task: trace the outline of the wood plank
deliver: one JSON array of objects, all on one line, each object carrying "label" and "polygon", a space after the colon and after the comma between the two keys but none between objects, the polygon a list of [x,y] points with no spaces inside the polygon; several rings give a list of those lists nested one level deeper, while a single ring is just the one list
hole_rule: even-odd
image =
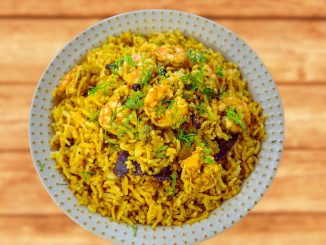
[{"label": "wood plank", "polygon": [[99,0],[90,2],[86,0],[73,0],[69,1],[59,0],[42,1],[32,0],[25,0],[23,4],[16,0],[12,1],[9,0],[0,2],[0,16],[54,16],[58,17],[67,16],[108,16],[134,10],[145,9],[151,9],[154,7],[158,9],[173,9],[185,11],[207,16],[226,16],[231,17],[235,16],[244,17],[326,17],[325,0],[316,0],[312,1],[308,0],[279,0],[275,1],[271,0],[251,0],[250,4],[243,0],[228,1],[224,0],[195,0],[191,1],[185,0],[174,1],[170,0],[165,0],[157,1],[154,6],[151,0],[147,0],[129,1],[125,0],[119,1],[119,4],[113,1]]},{"label": "wood plank", "polygon": [[[326,149],[326,123],[326,114],[324,109],[326,104],[326,92],[325,85],[312,85],[308,86],[302,85],[290,86],[283,84],[278,86],[284,106],[285,111],[286,129],[286,134],[285,146],[291,148]],[[35,84],[22,84],[8,85],[2,84],[0,87],[0,112],[2,116],[0,118],[0,148],[1,150],[12,149],[28,149],[27,132],[27,127],[29,108]]]},{"label": "wood plank", "polygon": [[[287,214],[280,213],[278,214],[249,214],[233,227],[221,234],[201,243],[203,245],[224,244],[228,245],[233,244],[253,244],[278,245],[289,244],[304,245],[308,244],[321,245],[326,243],[326,238],[325,234],[326,226],[326,214]],[[88,232],[71,221],[68,217],[59,215],[59,216],[0,216],[0,239],[3,244],[62,244],[62,240],[67,244],[86,244],[90,245],[95,244],[113,244],[111,241],[107,241]]]},{"label": "wood plank", "polygon": [[[324,72],[326,69],[326,64],[323,59],[326,55],[326,30],[324,21],[305,21],[293,20],[289,21],[279,20],[231,20],[219,19],[218,22],[224,25],[232,30],[249,43],[264,61],[269,68],[275,80],[279,82],[326,82]],[[43,21],[30,19],[2,19],[0,22],[0,52],[6,59],[0,59],[0,83],[16,82],[24,83],[38,80],[45,67],[58,50],[68,41],[79,32],[97,21],[97,19],[67,19],[63,20],[51,19],[40,19]]]},{"label": "wood plank", "polygon": [[[261,201],[253,210],[254,213],[302,212],[326,212],[326,156],[324,151],[313,151],[285,150],[277,176],[271,187]],[[61,214],[62,212],[54,203],[50,198],[42,186],[31,161],[29,152],[26,151],[22,152],[7,152],[0,153],[0,170],[1,174],[0,183],[0,188],[2,191],[0,197],[0,215],[52,214]],[[15,201],[13,202],[13,193],[15,193]],[[28,193],[28,198],[25,197]]]}]

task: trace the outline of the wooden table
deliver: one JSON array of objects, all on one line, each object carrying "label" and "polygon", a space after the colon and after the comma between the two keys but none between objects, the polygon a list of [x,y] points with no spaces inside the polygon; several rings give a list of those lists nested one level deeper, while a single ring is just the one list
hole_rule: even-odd
[{"label": "wooden table", "polygon": [[158,8],[178,9],[202,15],[220,23],[231,29],[250,44],[268,66],[279,88],[284,105],[286,121],[286,133],[285,150],[277,176],[271,187],[260,203],[241,222],[222,234],[201,244],[326,244],[326,76],[326,0],[238,0],[234,1],[222,0],[197,0],[193,1],[179,0],[146,1],[126,0],[115,1],[61,0],[40,1],[34,0],[1,0],[0,5],[0,173],[0,244],[112,244],[84,230],[63,214],[50,198],[42,186],[33,167],[28,147],[27,136],[28,113],[33,91],[42,72],[51,58],[63,45],[82,30],[102,18],[123,12],[137,9]]}]

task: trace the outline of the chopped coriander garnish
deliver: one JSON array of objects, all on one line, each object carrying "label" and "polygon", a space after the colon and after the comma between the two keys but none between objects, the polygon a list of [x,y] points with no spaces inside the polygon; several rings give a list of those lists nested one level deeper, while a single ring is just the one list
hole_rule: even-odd
[{"label": "chopped coriander garnish", "polygon": [[140,80],[139,82],[142,86],[143,87],[147,86],[147,85],[150,80],[152,73],[151,69],[149,68],[147,69],[142,71]]},{"label": "chopped coriander garnish", "polygon": [[135,61],[133,59],[130,54],[128,54],[124,57],[124,61],[128,62],[126,63],[133,67],[136,65]]},{"label": "chopped coriander garnish", "polygon": [[109,70],[110,68],[111,71],[117,69],[117,64],[115,63],[111,63],[113,64],[107,64],[106,63],[105,68]]},{"label": "chopped coriander garnish", "polygon": [[38,163],[37,166],[38,166],[40,171],[42,171],[44,169],[45,165],[44,163]]},{"label": "chopped coriander garnish", "polygon": [[118,147],[117,148],[118,144],[116,141],[116,140],[109,138],[109,136],[105,134],[103,135],[104,141],[104,143],[108,144],[108,146],[109,146],[111,150],[115,151]]},{"label": "chopped coriander garnish", "polygon": [[174,128],[180,128],[180,127],[187,119],[187,117],[183,116],[177,123],[176,121]]},{"label": "chopped coriander garnish", "polygon": [[207,59],[204,55],[204,52],[197,51],[193,49],[189,49],[186,53],[186,54],[192,63],[192,64],[201,63],[205,62]]},{"label": "chopped coriander garnish", "polygon": [[100,110],[97,110],[99,111],[95,111],[94,114],[93,112],[89,118],[89,121],[92,122],[96,121],[97,120],[100,113]]},{"label": "chopped coriander garnish", "polygon": [[206,154],[207,155],[211,153],[211,150],[208,148],[207,148],[205,143],[203,142],[197,142],[198,146],[200,146],[203,150],[205,155]]},{"label": "chopped coriander garnish", "polygon": [[112,125],[113,121],[116,119],[117,115],[116,107],[112,112],[112,114],[110,120],[110,125]]},{"label": "chopped coriander garnish", "polygon": [[205,159],[205,163],[210,164],[208,165],[215,164],[216,163],[213,157],[211,156],[207,156]]},{"label": "chopped coriander garnish", "polygon": [[76,73],[75,79],[75,83],[77,83],[78,79],[79,81],[80,75],[81,66],[79,66]]},{"label": "chopped coriander garnish", "polygon": [[236,113],[233,108],[229,107],[226,111],[226,115],[228,119],[233,121],[237,124],[241,126],[240,127],[244,130],[246,129],[246,126],[243,120],[243,117],[241,113]]},{"label": "chopped coriander garnish", "polygon": [[192,144],[196,135],[196,134],[191,133],[187,134],[182,131],[183,130],[178,130],[178,133],[176,137],[183,143],[186,143],[186,146],[189,148]]},{"label": "chopped coriander garnish", "polygon": [[124,108],[125,109],[129,109],[136,110],[142,106],[144,105],[144,103],[142,99],[145,95],[141,92],[139,91],[137,91],[130,95],[125,103]]},{"label": "chopped coriander garnish", "polygon": [[200,85],[204,84],[203,83],[203,81],[204,75],[202,70],[201,70],[191,73],[187,73],[185,74],[181,77],[181,81],[186,84],[186,89],[190,90],[197,91],[200,89]]},{"label": "chopped coriander garnish", "polygon": [[133,236],[136,237],[137,235],[138,226],[134,224],[132,226],[133,232]]},{"label": "chopped coriander garnish", "polygon": [[112,73],[115,74],[117,73],[121,65],[123,64],[124,59],[123,57],[118,59],[113,63],[112,64],[108,64],[104,67],[106,67],[106,69],[111,69]]},{"label": "chopped coriander garnish", "polygon": [[223,77],[224,73],[223,75],[223,70],[222,66],[221,66],[217,67],[217,69],[215,71],[215,72],[220,78]]},{"label": "chopped coriander garnish", "polygon": [[207,105],[203,102],[198,106],[193,106],[193,109],[194,107],[197,111],[198,109],[199,114],[202,115],[206,113],[207,111]]},{"label": "chopped coriander garnish", "polygon": [[100,84],[95,87],[91,87],[89,91],[88,92],[88,96],[92,96],[97,94],[99,92],[97,91],[103,90],[103,93],[106,94],[107,92],[108,87],[112,87],[112,83],[111,85],[110,81],[106,81],[108,82],[104,82]]},{"label": "chopped coriander garnish", "polygon": [[169,148],[167,145],[165,145],[161,146],[156,152],[155,154],[158,158],[162,158],[166,155],[164,155],[166,150]]},{"label": "chopped coriander garnish", "polygon": [[220,90],[219,94],[219,98],[220,98],[226,94],[226,88],[224,87],[223,86]]},{"label": "chopped coriander garnish", "polygon": [[173,100],[166,100],[163,102],[169,102],[170,103],[168,107],[169,109],[173,109],[172,108],[175,102],[174,98]]},{"label": "chopped coriander garnish", "polygon": [[172,173],[171,177],[170,175],[171,187],[167,190],[170,196],[173,197],[175,195],[176,189],[176,185],[177,175],[174,173]]},{"label": "chopped coriander garnish", "polygon": [[93,172],[82,172],[82,175],[85,181],[87,181],[89,179],[90,175],[96,174]]},{"label": "chopped coriander garnish", "polygon": [[159,63],[158,62],[158,66],[157,70],[160,76],[165,76],[166,72],[167,72],[164,66]]},{"label": "chopped coriander garnish", "polygon": [[206,163],[207,164],[215,164],[215,160],[213,156],[209,155],[212,153],[212,150],[208,148],[207,147],[205,143],[203,142],[197,142],[198,146],[199,146],[203,149],[204,153],[201,156],[202,161]]},{"label": "chopped coriander garnish", "polygon": [[117,137],[119,138],[128,131],[126,130],[119,130],[117,133]]},{"label": "chopped coriander garnish", "polygon": [[163,103],[158,106],[157,114],[159,117],[163,115],[164,109]]},{"label": "chopped coriander garnish", "polygon": [[215,92],[213,89],[209,88],[204,88],[203,91],[204,94],[208,96],[212,96],[216,93]]}]

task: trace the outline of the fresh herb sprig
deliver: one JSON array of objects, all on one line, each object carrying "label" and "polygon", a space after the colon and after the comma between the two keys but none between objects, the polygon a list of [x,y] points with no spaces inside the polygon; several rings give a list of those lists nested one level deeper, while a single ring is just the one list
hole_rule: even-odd
[{"label": "fresh herb sprig", "polygon": [[182,117],[179,121],[175,122],[175,123],[173,127],[173,128],[177,129],[180,128],[181,124],[182,125],[185,121],[186,123],[187,117],[183,116]]},{"label": "fresh herb sprig", "polygon": [[215,93],[214,89],[208,88],[204,88],[203,91],[203,93],[209,97],[211,97],[217,94]]},{"label": "fresh herb sprig", "polygon": [[175,173],[172,173],[171,177],[170,175],[171,187],[167,189],[168,192],[171,197],[173,197],[174,196],[176,192],[176,188],[177,176]]},{"label": "fresh herb sprig", "polygon": [[95,174],[95,172],[89,172],[85,171],[87,172],[82,172],[83,179],[86,181],[88,180],[90,176]]},{"label": "fresh herb sprig", "polygon": [[119,145],[116,141],[115,139],[110,138],[107,134],[103,134],[104,143],[108,144],[109,148],[113,151],[116,151],[118,149],[118,145]]},{"label": "fresh herb sprig", "polygon": [[149,67],[148,69],[142,71],[141,76],[139,80],[139,82],[141,85],[143,87],[147,86],[149,81],[150,81],[152,75],[152,71]]},{"label": "fresh herb sprig", "polygon": [[132,225],[133,232],[133,236],[136,237],[137,235],[138,226],[135,224]]},{"label": "fresh herb sprig", "polygon": [[205,163],[210,165],[211,164],[215,164],[215,161],[213,156],[211,156],[212,150],[208,148],[206,144],[203,142],[197,142],[197,145],[201,147],[203,150],[203,154],[201,156],[202,161],[205,162]]},{"label": "fresh herb sprig", "polygon": [[158,72],[160,76],[165,76],[167,72],[165,67],[159,63],[158,62],[157,71]]},{"label": "fresh herb sprig", "polygon": [[110,81],[105,81],[107,82],[103,82],[99,84],[95,87],[91,87],[88,91],[88,96],[93,96],[97,94],[98,92],[102,90],[104,95],[106,95],[108,91],[108,88],[111,87],[112,87],[112,85]]},{"label": "fresh herb sprig", "polygon": [[124,61],[129,65],[132,67],[136,66],[136,64],[131,55],[129,54],[128,54],[124,56]]},{"label": "fresh herb sprig", "polygon": [[218,76],[218,77],[222,78],[224,75],[223,69],[222,66],[220,66],[216,68],[215,72]]},{"label": "fresh herb sprig", "polygon": [[155,155],[159,158],[164,158],[166,150],[169,148],[167,145],[165,145],[161,146],[156,152]]},{"label": "fresh herb sprig", "polygon": [[123,58],[125,57],[122,57],[118,58],[115,62],[111,64],[107,64],[105,67],[106,69],[110,69],[113,74],[117,74],[119,70],[125,59]]},{"label": "fresh herb sprig", "polygon": [[201,102],[201,104],[197,106],[192,104],[191,107],[195,109],[199,112],[200,115],[204,115],[207,111],[207,105],[203,102]]},{"label": "fresh herb sprig", "polygon": [[241,126],[240,127],[244,130],[246,130],[246,126],[243,120],[243,117],[241,113],[240,112],[238,113],[235,112],[234,108],[230,107],[226,109],[226,115],[229,120],[231,120],[237,124]]},{"label": "fresh herb sprig", "polygon": [[37,166],[38,166],[40,171],[42,171],[44,169],[45,165],[44,163],[38,163]]},{"label": "fresh herb sprig", "polygon": [[191,146],[195,138],[196,134],[192,133],[187,134],[183,131],[179,129],[177,132],[177,133],[176,137],[183,143],[185,143],[188,148]]},{"label": "fresh herb sprig", "polygon": [[207,59],[207,57],[206,57],[204,52],[197,51],[193,49],[189,49],[186,53],[187,57],[188,57],[192,64],[200,63],[204,63]]},{"label": "fresh herb sprig", "polygon": [[133,93],[133,94],[129,96],[123,107],[125,109],[129,109],[136,110],[141,107],[144,106],[144,101],[141,99],[145,96],[142,92],[138,91],[137,91]]},{"label": "fresh herb sprig", "polygon": [[95,122],[97,120],[100,113],[100,110],[98,110],[91,114],[90,118],[89,116],[89,121],[91,122]]}]

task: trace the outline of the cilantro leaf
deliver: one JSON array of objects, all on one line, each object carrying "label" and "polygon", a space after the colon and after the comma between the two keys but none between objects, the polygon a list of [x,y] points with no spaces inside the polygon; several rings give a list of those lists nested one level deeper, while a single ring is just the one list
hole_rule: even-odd
[{"label": "cilantro leaf", "polygon": [[95,111],[92,115],[91,113],[91,116],[89,117],[89,121],[92,122],[96,121],[97,120],[100,113],[100,110]]},{"label": "cilantro leaf", "polygon": [[159,63],[158,62],[158,66],[157,70],[160,76],[165,76],[165,75],[167,72],[164,66]]},{"label": "cilantro leaf", "polygon": [[156,152],[155,154],[158,158],[162,158],[166,155],[164,155],[166,150],[169,148],[167,145],[165,145],[161,146]]},{"label": "cilantro leaf", "polygon": [[193,49],[189,49],[186,53],[186,54],[188,57],[192,64],[201,63],[205,62],[207,59],[204,54],[204,52],[197,51]]},{"label": "cilantro leaf", "polygon": [[136,110],[144,105],[144,101],[142,99],[145,95],[141,92],[139,91],[137,91],[130,95],[125,103],[124,108],[125,109],[129,109]]},{"label": "cilantro leaf", "polygon": [[193,142],[196,135],[196,134],[191,133],[187,134],[182,131],[183,130],[178,130],[178,133],[176,137],[183,143],[185,143],[188,148],[192,145]]},{"label": "cilantro leaf", "polygon": [[221,79],[223,76],[224,75],[222,66],[221,66],[217,67],[217,69],[215,71],[215,72]]},{"label": "cilantro leaf", "polygon": [[93,172],[82,172],[82,175],[85,181],[87,181],[88,180],[90,176],[96,174]]},{"label": "cilantro leaf", "polygon": [[133,232],[133,236],[136,237],[137,235],[138,226],[134,224],[132,226]]},{"label": "cilantro leaf", "polygon": [[132,67],[136,66],[136,64],[134,60],[133,59],[130,54],[126,54],[128,55],[124,56],[124,61]]},{"label": "cilantro leaf", "polygon": [[143,87],[147,86],[149,81],[150,81],[152,73],[152,71],[149,67],[148,69],[142,71],[140,80],[139,82],[142,86]]},{"label": "cilantro leaf", "polygon": [[246,129],[246,126],[243,120],[243,117],[241,113],[236,113],[233,108],[229,107],[226,111],[226,115],[228,119],[233,121],[237,124],[241,126],[240,127],[244,130]]},{"label": "cilantro leaf", "polygon": [[171,185],[171,187],[167,190],[170,196],[172,197],[174,196],[176,191],[176,186],[177,176],[174,172],[170,177]]},{"label": "cilantro leaf", "polygon": [[112,83],[111,85],[110,81],[106,81],[106,82],[101,83],[95,87],[91,87],[88,91],[88,96],[92,96],[97,94],[99,92],[97,91],[103,90],[103,93],[106,94],[108,89],[108,87],[112,87]]},{"label": "cilantro leaf", "polygon": [[39,168],[41,172],[44,168],[45,166],[45,164],[43,163],[38,163],[37,165]]}]

